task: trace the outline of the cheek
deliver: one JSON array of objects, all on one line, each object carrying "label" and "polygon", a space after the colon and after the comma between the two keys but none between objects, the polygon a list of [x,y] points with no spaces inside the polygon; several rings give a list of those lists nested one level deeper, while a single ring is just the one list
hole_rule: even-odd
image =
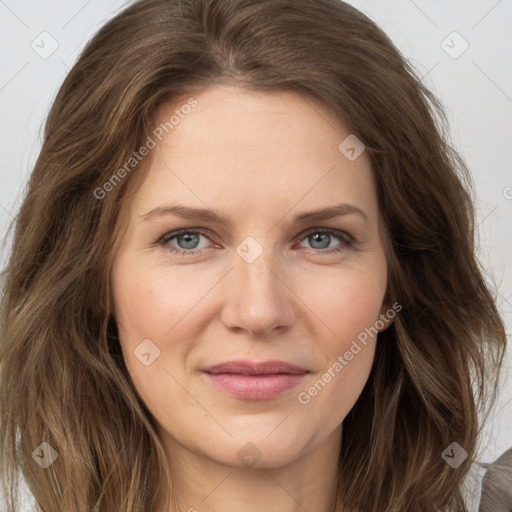
[{"label": "cheek", "polygon": [[379,317],[385,292],[386,280],[385,268],[379,272],[377,266],[368,269],[344,269],[315,280],[315,287],[309,286],[309,293],[303,296],[308,297],[307,305],[322,321],[330,332],[328,347],[335,348],[337,352],[347,350],[352,340],[369,327],[374,326]]},{"label": "cheek", "polygon": [[[180,284],[169,278],[169,272],[154,267],[150,268],[125,256],[121,256],[116,261],[112,271],[111,284],[115,307],[115,316],[118,327],[120,344],[125,364],[138,393],[152,411],[169,409],[169,401],[179,397],[173,395],[174,388],[168,384],[173,380],[166,371],[168,359],[173,357],[172,351],[178,348],[175,344],[170,346],[163,343],[165,336],[173,335],[173,325],[184,315],[183,294],[179,294],[178,300],[176,290],[180,290]],[[166,399],[160,393],[162,389],[166,390]],[[176,330],[182,324],[178,323]]]},{"label": "cheek", "polygon": [[354,269],[339,271],[331,275],[329,280],[317,280],[316,292],[308,295],[308,305],[329,329],[330,334],[322,340],[321,347],[324,365],[321,371],[301,387],[298,400],[311,413],[321,418],[327,429],[332,428],[341,423],[359,397],[371,371],[376,343],[376,323],[381,312],[386,280],[385,269],[372,265],[367,271]]},{"label": "cheek", "polygon": [[[186,330],[192,337],[208,316],[208,312],[213,308],[222,308],[222,298],[211,290],[223,274],[217,269],[213,271],[186,271],[177,272],[164,266],[159,267],[136,264],[125,257],[117,261],[112,273],[112,284],[115,306],[115,312],[122,344],[132,352],[141,341],[148,338],[159,344],[169,339],[182,339]],[[286,277],[300,299],[297,307],[305,309],[295,320],[299,329],[302,322],[308,324],[311,329],[310,336],[322,336],[324,357],[345,352],[349,348],[351,341],[367,328],[374,325],[379,315],[385,290],[386,268],[377,264],[350,268],[324,269],[320,272],[311,273],[297,272]],[[287,299],[283,296],[283,300],[294,300],[292,296]],[[215,305],[210,301],[216,296]]]},{"label": "cheek", "polygon": [[169,330],[172,326],[169,320],[177,316],[173,310],[173,303],[169,298],[172,294],[168,292],[162,293],[165,283],[159,288],[159,281],[152,278],[152,273],[142,265],[126,257],[119,257],[113,266],[111,282],[115,308],[115,317],[119,333],[119,338],[126,365],[134,380],[138,381],[142,374],[147,375],[147,368],[136,356],[135,352],[144,340],[151,340],[152,345],[145,341],[150,353],[151,360],[159,361],[155,357],[163,348],[161,344],[162,334]]},{"label": "cheek", "polygon": [[[149,264],[123,254],[117,259],[112,271],[111,283],[115,306],[115,316],[119,331],[119,338],[126,366],[139,391],[145,396],[152,396],[155,389],[159,389],[170,378],[165,369],[177,374],[182,372],[185,364],[185,354],[192,350],[195,343],[200,337],[208,317],[205,309],[208,305],[206,298],[209,291],[221,278],[213,273],[193,271],[191,266],[188,271],[174,269],[164,265]],[[148,346],[151,359],[153,354],[159,354],[149,366],[145,366],[137,356],[141,351],[140,346]],[[144,340],[152,340],[150,344]]]},{"label": "cheek", "polygon": [[161,341],[192,308],[199,298],[207,290],[207,283],[202,286],[202,279],[196,279],[193,283],[179,272],[171,272],[169,268],[143,265],[139,262],[134,262],[132,266],[127,258],[117,263],[112,274],[112,288],[115,301],[115,313],[120,329],[125,331],[125,336],[133,341],[151,338]]},{"label": "cheek", "polygon": [[134,266],[128,265],[128,261],[120,261],[116,266],[112,276],[112,287],[115,305],[115,314],[120,333],[121,339],[129,339],[133,342],[147,338],[152,334],[149,326],[154,325],[153,321],[162,305],[155,301],[155,295],[152,284],[142,270]]}]

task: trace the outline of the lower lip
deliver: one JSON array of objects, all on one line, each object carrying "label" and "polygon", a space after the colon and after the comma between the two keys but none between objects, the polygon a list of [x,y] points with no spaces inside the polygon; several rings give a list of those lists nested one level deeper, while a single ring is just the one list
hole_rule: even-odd
[{"label": "lower lip", "polygon": [[251,376],[236,374],[211,374],[204,372],[209,381],[217,388],[238,398],[248,400],[267,400],[278,396],[288,390],[294,387],[305,377],[306,373],[294,374],[280,374]]}]

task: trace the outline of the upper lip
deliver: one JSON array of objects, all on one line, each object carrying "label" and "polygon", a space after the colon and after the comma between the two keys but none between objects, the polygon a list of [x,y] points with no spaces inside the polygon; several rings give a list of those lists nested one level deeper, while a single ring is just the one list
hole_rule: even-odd
[{"label": "upper lip", "polygon": [[229,361],[216,365],[203,368],[204,372],[212,374],[229,374],[252,375],[285,374],[294,374],[307,373],[308,370],[293,364],[277,360],[272,360],[261,362],[255,362],[238,360],[236,361]]}]

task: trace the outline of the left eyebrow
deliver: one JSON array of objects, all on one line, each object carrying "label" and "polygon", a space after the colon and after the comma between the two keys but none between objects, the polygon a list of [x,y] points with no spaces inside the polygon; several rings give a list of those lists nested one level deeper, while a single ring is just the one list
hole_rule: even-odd
[{"label": "left eyebrow", "polygon": [[[232,221],[215,210],[198,208],[187,207],[182,205],[163,205],[155,208],[144,214],[139,216],[142,222],[147,221],[156,216],[174,215],[180,218],[220,224],[230,229],[232,225]],[[357,215],[363,219],[368,224],[370,224],[369,218],[365,212],[357,206],[343,203],[341,204],[312,211],[300,213],[293,218],[293,223],[305,223],[315,221],[327,220],[338,216]]]},{"label": "left eyebrow", "polygon": [[354,214],[359,216],[368,224],[370,224],[369,218],[365,212],[357,206],[345,203],[313,211],[302,213],[294,217],[293,222],[296,223],[304,223],[314,221],[327,220],[336,217]]}]

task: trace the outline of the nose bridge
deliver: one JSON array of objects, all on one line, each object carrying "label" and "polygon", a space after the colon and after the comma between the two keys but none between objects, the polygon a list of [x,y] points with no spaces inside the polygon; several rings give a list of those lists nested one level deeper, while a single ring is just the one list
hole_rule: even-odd
[{"label": "nose bridge", "polygon": [[289,291],[278,276],[280,272],[279,258],[275,258],[275,253],[268,238],[267,244],[252,237],[247,237],[236,249],[234,256],[234,266],[230,282],[230,303],[225,305],[224,320],[229,327],[237,327],[248,331],[253,334],[258,333],[262,334],[267,333],[278,327],[288,325],[291,321],[291,308]]}]

